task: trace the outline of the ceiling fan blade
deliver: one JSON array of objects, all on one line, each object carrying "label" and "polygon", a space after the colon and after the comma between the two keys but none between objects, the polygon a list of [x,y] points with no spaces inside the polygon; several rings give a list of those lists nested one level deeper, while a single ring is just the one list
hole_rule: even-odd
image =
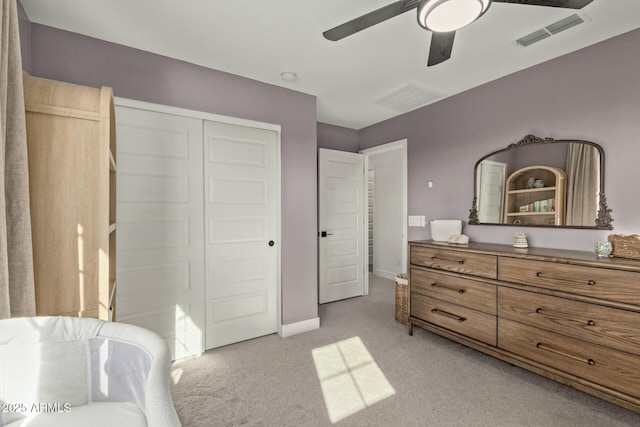
[{"label": "ceiling fan blade", "polygon": [[361,16],[322,33],[327,40],[336,41],[377,24],[413,9],[417,8],[421,0],[401,0]]},{"label": "ceiling fan blade", "polygon": [[451,32],[433,32],[432,35],[428,61],[428,66],[436,65],[449,59],[451,55],[455,34],[455,30]]},{"label": "ceiling fan blade", "polygon": [[552,7],[566,8],[571,9],[581,9],[592,2],[594,0],[493,0],[493,2],[508,3],[516,4],[533,5]]}]

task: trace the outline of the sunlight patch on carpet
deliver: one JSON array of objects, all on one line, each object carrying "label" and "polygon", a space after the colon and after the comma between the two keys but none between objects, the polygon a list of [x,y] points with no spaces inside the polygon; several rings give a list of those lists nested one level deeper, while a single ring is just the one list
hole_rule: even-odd
[{"label": "sunlight patch on carpet", "polygon": [[183,373],[183,369],[178,367],[178,368],[172,370],[171,373],[171,377],[174,385],[178,384],[181,378]]},{"label": "sunlight patch on carpet", "polygon": [[311,350],[330,420],[335,423],[395,394],[395,391],[359,337],[351,338]]},{"label": "sunlight patch on carpet", "polygon": [[203,335],[202,331],[192,319],[190,315],[190,309],[185,310],[179,305],[175,305],[175,327],[174,350],[174,359],[180,359],[200,354],[202,350]]}]

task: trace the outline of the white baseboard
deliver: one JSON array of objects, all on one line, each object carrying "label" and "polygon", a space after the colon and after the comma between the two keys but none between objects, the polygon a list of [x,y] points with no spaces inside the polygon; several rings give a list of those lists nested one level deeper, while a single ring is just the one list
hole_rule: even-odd
[{"label": "white baseboard", "polygon": [[319,329],[320,325],[320,317],[310,319],[290,324],[280,325],[278,333],[282,338],[286,338],[295,335]]},{"label": "white baseboard", "polygon": [[374,267],[373,274],[376,276],[396,281],[395,280],[398,273],[392,273],[387,271],[376,269]]}]

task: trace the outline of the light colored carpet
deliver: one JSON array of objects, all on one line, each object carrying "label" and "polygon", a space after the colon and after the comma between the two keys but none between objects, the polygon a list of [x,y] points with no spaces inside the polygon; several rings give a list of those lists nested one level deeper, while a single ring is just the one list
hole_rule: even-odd
[{"label": "light colored carpet", "polygon": [[[417,328],[411,338],[404,326],[394,321],[395,293],[393,281],[373,277],[370,284],[370,295],[323,305],[319,309],[321,329],[285,339],[272,335],[212,350],[200,357],[176,362],[171,372],[177,383],[172,386],[173,397],[183,426],[414,426],[450,427],[455,426],[530,427],[597,427],[640,426],[640,415],[590,396]],[[356,392],[360,394],[361,409],[335,423],[331,422],[345,415],[328,412],[313,355],[326,355],[323,364],[339,353],[352,370],[341,379],[354,379]],[[341,401],[350,403],[349,388],[327,387],[332,393],[328,398],[330,406]],[[379,372],[358,377],[358,367],[375,368],[375,364],[363,360],[368,352],[382,372],[381,382],[367,383],[368,379],[379,377]],[[344,341],[358,336],[366,349],[355,355],[345,346],[335,346],[338,342],[356,344],[359,340]],[[379,397],[370,398],[369,390],[381,389],[385,378],[395,393],[389,397],[386,388]]]}]

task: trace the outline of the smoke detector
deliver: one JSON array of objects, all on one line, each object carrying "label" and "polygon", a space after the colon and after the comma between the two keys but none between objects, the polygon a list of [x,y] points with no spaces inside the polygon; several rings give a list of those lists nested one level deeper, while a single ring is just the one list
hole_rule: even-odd
[{"label": "smoke detector", "polygon": [[280,75],[282,80],[288,82],[294,82],[298,80],[298,75],[294,72],[282,72]]}]

